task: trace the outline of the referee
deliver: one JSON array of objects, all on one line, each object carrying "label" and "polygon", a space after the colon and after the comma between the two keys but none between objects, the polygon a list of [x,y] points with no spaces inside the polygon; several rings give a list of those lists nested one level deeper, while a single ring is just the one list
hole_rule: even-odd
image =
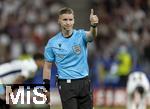
[{"label": "referee", "polygon": [[65,7],[65,8],[60,9],[58,15],[58,22],[60,26],[61,31],[48,41],[47,45],[46,45],[44,53],[45,59],[44,67],[43,72],[43,80],[46,85],[49,85],[50,78],[51,74],[50,70],[53,62],[56,64],[58,72],[58,91],[59,89],[63,109],[92,109],[92,101],[90,89],[90,83],[88,75],[89,75],[89,70],[87,60],[87,46],[88,42],[92,42],[94,38],[97,34],[97,30],[98,18],[94,13],[93,9],[91,9],[90,20],[91,25],[89,31],[86,31],[82,29],[77,30],[73,29],[74,21],[74,13],[72,9],[70,8]]}]

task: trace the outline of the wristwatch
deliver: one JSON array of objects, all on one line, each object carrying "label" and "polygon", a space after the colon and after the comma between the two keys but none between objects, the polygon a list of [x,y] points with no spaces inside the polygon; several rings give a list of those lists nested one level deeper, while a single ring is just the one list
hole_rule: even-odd
[{"label": "wristwatch", "polygon": [[97,27],[97,23],[93,24],[91,24],[91,27],[96,28]]}]

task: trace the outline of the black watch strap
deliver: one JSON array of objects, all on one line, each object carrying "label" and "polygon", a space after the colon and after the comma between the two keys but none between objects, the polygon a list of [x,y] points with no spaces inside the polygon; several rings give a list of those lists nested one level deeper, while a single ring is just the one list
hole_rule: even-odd
[{"label": "black watch strap", "polygon": [[43,81],[44,83],[44,87],[47,88],[45,89],[49,91],[50,89],[50,80],[48,79],[44,79]]},{"label": "black watch strap", "polygon": [[91,27],[96,28],[97,26],[97,24],[91,24]]}]

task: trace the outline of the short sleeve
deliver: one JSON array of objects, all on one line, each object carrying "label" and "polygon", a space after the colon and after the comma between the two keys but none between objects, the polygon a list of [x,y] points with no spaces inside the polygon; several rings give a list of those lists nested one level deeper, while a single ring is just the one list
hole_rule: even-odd
[{"label": "short sleeve", "polygon": [[44,53],[44,57],[46,61],[50,62],[54,62],[54,55],[51,44],[50,45],[49,41],[45,48]]},{"label": "short sleeve", "polygon": [[82,29],[80,30],[79,31],[83,39],[83,41],[87,43],[88,42],[92,42],[93,41],[93,37],[91,37],[87,38],[85,30]]},{"label": "short sleeve", "polygon": [[86,35],[85,30],[81,29],[80,28],[79,32],[84,42],[87,43]]}]

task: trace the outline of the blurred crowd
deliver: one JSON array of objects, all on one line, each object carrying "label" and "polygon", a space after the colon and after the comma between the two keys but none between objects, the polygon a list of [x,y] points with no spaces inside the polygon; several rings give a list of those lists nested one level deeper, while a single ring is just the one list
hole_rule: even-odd
[{"label": "blurred crowd", "polygon": [[59,27],[56,20],[58,10],[62,7],[64,7],[63,2],[59,1],[58,2],[54,0],[0,0],[0,46],[1,50],[0,55],[0,63],[2,63],[16,58],[22,54],[24,53],[33,54],[37,51],[43,51],[44,46],[48,39],[56,33],[59,29]]},{"label": "blurred crowd", "polygon": [[[98,27],[98,36],[90,46],[89,44],[89,62],[91,78],[93,83],[93,87],[110,86],[125,86],[128,75],[131,71],[136,70],[141,70],[145,71],[150,76],[150,16],[150,0],[91,0],[91,8],[94,8],[95,12],[98,16],[100,20]],[[32,55],[37,52],[43,52],[44,47],[48,40],[59,31],[59,26],[56,21],[58,9],[67,5],[61,0],[1,0],[0,3],[0,59],[0,63],[6,62],[16,58],[25,53]],[[56,72],[55,68],[53,72]]]},{"label": "blurred crowd", "polygon": [[95,86],[126,86],[126,84],[127,78],[129,73],[136,70],[141,70],[145,72],[149,77],[150,71],[150,17],[150,1],[148,0],[94,0],[92,3],[99,17],[100,21],[99,27],[98,30],[99,33],[97,38],[95,41],[95,50],[91,56],[92,57],[94,56],[94,60],[93,58],[90,59],[91,65],[93,71],[92,71],[91,75],[96,78],[99,77],[98,82],[94,81],[97,85]]}]

